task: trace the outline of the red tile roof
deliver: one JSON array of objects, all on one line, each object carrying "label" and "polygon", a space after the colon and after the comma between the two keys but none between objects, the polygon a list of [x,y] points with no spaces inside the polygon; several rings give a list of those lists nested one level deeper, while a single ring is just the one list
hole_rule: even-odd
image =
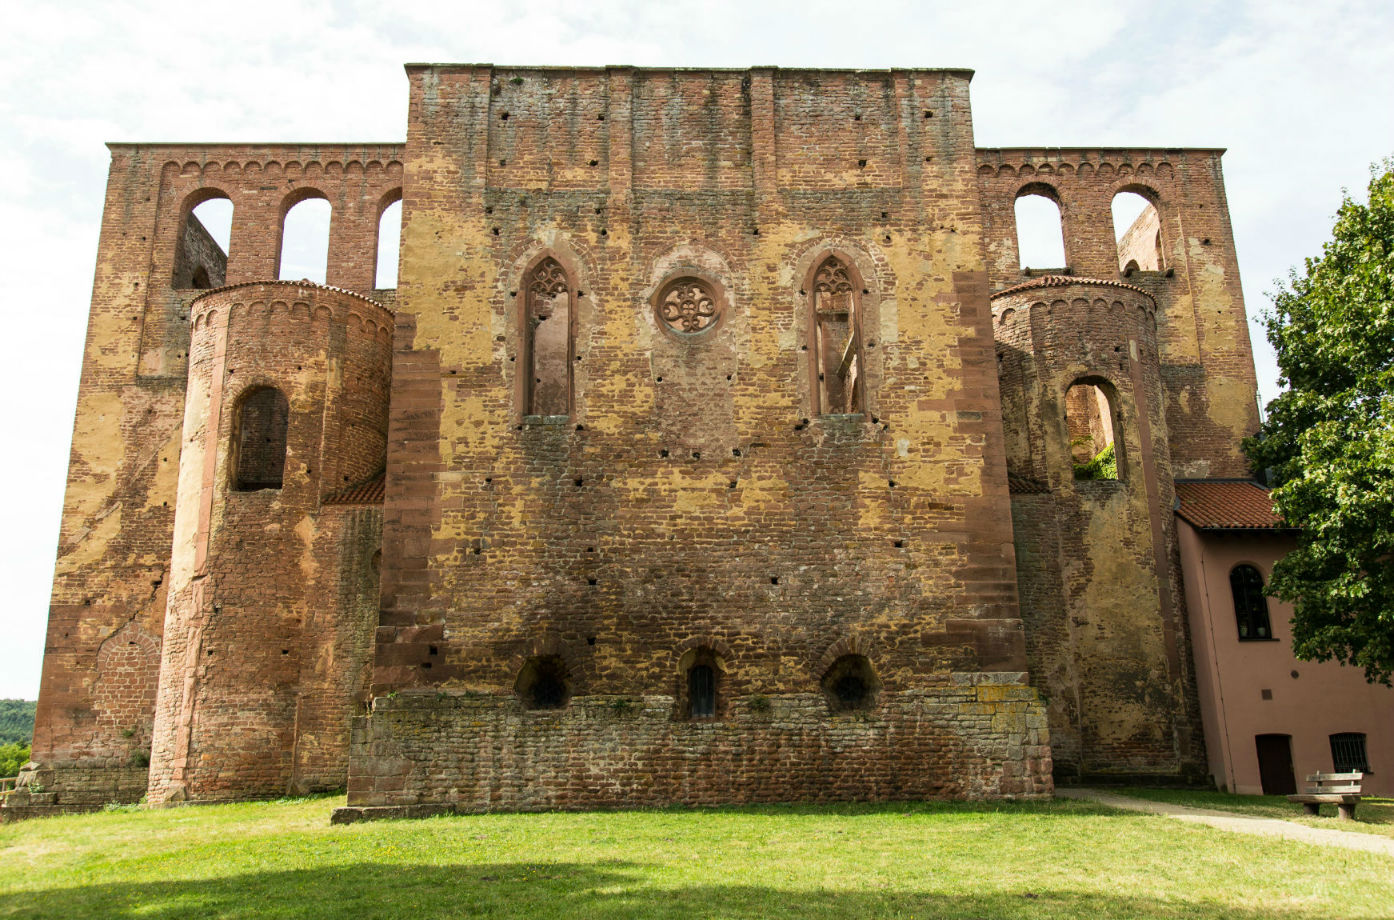
[{"label": "red tile roof", "polygon": [[1152,296],[1148,292],[1137,286],[1113,280],[1061,275],[1045,275],[1016,284],[991,294],[992,299],[1033,289],[1077,285],[1083,285],[1113,287],[1125,289],[1142,294],[1152,300]]},{"label": "red tile roof", "polygon": [[1225,480],[1192,480],[1175,482],[1177,502],[1176,513],[1193,526],[1203,529],[1287,529],[1281,519],[1274,513],[1267,489],[1253,481]]},{"label": "red tile roof", "polygon": [[361,483],[343,490],[328,497],[323,501],[323,505],[356,505],[383,504],[385,489],[385,471]]}]

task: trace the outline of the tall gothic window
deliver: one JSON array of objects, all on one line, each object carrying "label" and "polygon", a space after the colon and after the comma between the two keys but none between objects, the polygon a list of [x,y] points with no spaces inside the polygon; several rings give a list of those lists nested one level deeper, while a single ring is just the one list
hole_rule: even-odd
[{"label": "tall gothic window", "polygon": [[1252,565],[1238,565],[1231,571],[1230,578],[1239,640],[1266,640],[1272,638],[1268,610],[1263,590],[1263,581],[1260,572]]},{"label": "tall gothic window", "polygon": [[523,340],[524,354],[524,414],[546,416],[565,416],[570,414],[572,398],[573,313],[574,291],[566,271],[556,260],[549,257],[544,259],[533,268],[526,279]]},{"label": "tall gothic window", "polygon": [[815,413],[823,414],[860,413],[865,411],[864,362],[861,355],[861,306],[860,293],[851,270],[836,256],[830,256],[817,268],[811,292],[810,350],[813,356]]}]

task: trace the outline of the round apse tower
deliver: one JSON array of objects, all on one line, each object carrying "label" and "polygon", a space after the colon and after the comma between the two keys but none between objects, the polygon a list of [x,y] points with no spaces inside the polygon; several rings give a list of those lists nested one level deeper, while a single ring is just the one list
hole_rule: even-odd
[{"label": "round apse tower", "polygon": [[281,795],[296,788],[296,748],[303,730],[302,674],[329,653],[323,639],[304,628],[319,607],[336,602],[323,577],[325,555],[316,542],[316,514],[326,497],[378,475],[384,467],[391,366],[392,314],[379,304],[352,292],[301,282],[260,282],[219,288],[194,300],[190,307],[191,337],[171,571],[149,778],[150,802],[237,799]]},{"label": "round apse tower", "polygon": [[1122,774],[1183,777],[1203,763],[1192,691],[1172,510],[1174,492],[1155,302],[1143,289],[1117,281],[1046,275],[993,294],[992,305],[1022,607],[1033,682],[1047,697],[1056,781],[1065,782]]}]

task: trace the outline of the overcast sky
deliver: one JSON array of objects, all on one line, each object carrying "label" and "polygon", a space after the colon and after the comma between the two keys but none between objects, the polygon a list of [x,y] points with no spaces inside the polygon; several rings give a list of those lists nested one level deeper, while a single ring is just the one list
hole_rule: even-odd
[{"label": "overcast sky", "polygon": [[[1386,0],[1242,0],[1172,5],[1156,0],[1100,0],[1086,3],[996,2],[771,2],[727,0],[469,2],[444,4],[245,2],[221,7],[106,1],[22,4],[8,15],[0,47],[0,259],[11,294],[5,307],[14,322],[2,340],[3,429],[0,476],[8,491],[0,557],[7,599],[0,611],[0,697],[35,698],[108,160],[106,141],[402,141],[405,133],[407,83],[401,66],[408,61],[651,66],[964,67],[977,71],[971,87],[978,145],[1228,147],[1224,168],[1248,310],[1256,319],[1277,279],[1321,247],[1344,188],[1363,194],[1371,163],[1394,153],[1394,5]],[[1273,359],[1253,326],[1263,398],[1276,395]]]}]

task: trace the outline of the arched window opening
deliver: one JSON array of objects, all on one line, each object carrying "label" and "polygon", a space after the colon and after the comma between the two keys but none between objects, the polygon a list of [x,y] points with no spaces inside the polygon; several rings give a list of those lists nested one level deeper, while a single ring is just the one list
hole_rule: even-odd
[{"label": "arched window opening", "polygon": [[1067,267],[1061,210],[1057,200],[1043,188],[1029,186],[1018,195],[1015,204],[1015,216],[1020,267],[1038,272]]},{"label": "arched window opening", "polygon": [[402,202],[399,198],[384,208],[379,218],[376,259],[375,288],[380,290],[397,288],[398,282],[399,256],[402,213]]},{"label": "arched window opening", "polygon": [[695,665],[688,671],[689,701],[689,717],[694,719],[715,717],[716,708],[716,687],[715,672],[711,665]]},{"label": "arched window opening", "polygon": [[299,202],[287,211],[283,220],[278,279],[291,281],[306,280],[320,284],[326,283],[329,236],[332,208],[328,200],[321,197],[312,197]]},{"label": "arched window opening", "polygon": [[811,288],[810,350],[814,357],[814,411],[818,414],[856,414],[865,412],[864,362],[861,354],[861,293],[859,283],[847,265],[836,256],[830,256],[818,266]]},{"label": "arched window opening", "polygon": [[1271,629],[1262,576],[1258,569],[1251,565],[1244,564],[1235,567],[1229,575],[1235,611],[1238,636],[1241,641],[1268,640],[1273,638]]},{"label": "arched window opening", "polygon": [[273,387],[261,387],[251,390],[242,397],[236,417],[234,490],[239,491],[252,491],[282,488],[287,445],[288,401],[281,391]]},{"label": "arched window opening", "polygon": [[173,272],[172,285],[175,289],[208,289],[225,285],[233,206],[232,201],[223,195],[202,201],[188,212],[179,232]]},{"label": "arched window opening", "polygon": [[1337,733],[1329,736],[1333,765],[1333,772],[1339,773],[1356,772],[1364,773],[1370,772],[1366,744],[1366,735],[1362,733]]},{"label": "arched window opening", "polygon": [[1066,424],[1071,462],[1076,480],[1118,480],[1122,478],[1121,452],[1116,441],[1117,417],[1110,394],[1102,387],[1087,381],[1079,381],[1072,385],[1066,393],[1065,404]]},{"label": "arched window opening", "polygon": [[524,707],[531,710],[560,709],[566,705],[571,695],[569,672],[563,659],[558,655],[532,656],[524,664],[515,683],[515,690]]},{"label": "arched window opening", "polygon": [[542,260],[529,272],[524,285],[523,369],[525,414],[541,416],[565,416],[570,415],[573,353],[573,309],[574,289],[568,274],[558,261],[550,257]]},{"label": "arched window opening", "polygon": [[702,647],[688,651],[678,664],[683,677],[678,704],[680,716],[689,719],[712,719],[718,716],[722,707],[723,671],[719,659],[710,648]]},{"label": "arched window opening", "polygon": [[868,659],[860,654],[848,654],[837,658],[825,673],[821,681],[821,688],[831,711],[835,713],[869,710],[874,707],[881,686]]},{"label": "arched window opening", "polygon": [[1161,249],[1160,218],[1156,206],[1146,197],[1133,191],[1121,191],[1114,196],[1112,203],[1112,213],[1118,250],[1118,260],[1122,274],[1127,275],[1134,271],[1161,271],[1164,267]]}]

